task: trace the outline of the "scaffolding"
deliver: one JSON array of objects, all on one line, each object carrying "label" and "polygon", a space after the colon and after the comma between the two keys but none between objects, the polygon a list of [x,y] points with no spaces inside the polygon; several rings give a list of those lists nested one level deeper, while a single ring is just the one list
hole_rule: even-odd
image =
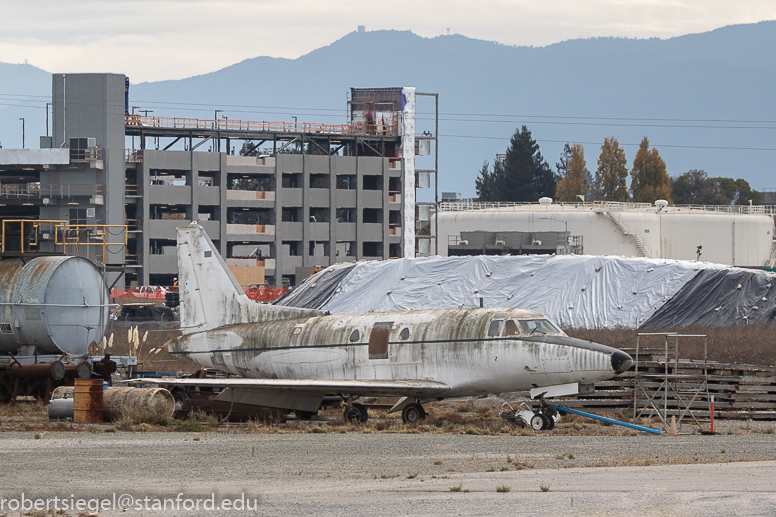
[{"label": "scaffolding", "polygon": [[[708,383],[708,362],[707,358],[708,346],[707,336],[698,334],[680,334],[672,332],[664,333],[637,333],[636,350],[634,363],[633,420],[655,416],[659,417],[665,430],[669,430],[669,400],[672,409],[670,411],[679,415],[675,425],[680,425],[685,417],[691,418],[700,429],[704,427],[693,412],[693,407],[697,401],[706,400],[711,414],[711,400]],[[684,365],[680,362],[679,351],[679,338],[703,338],[703,366],[700,374],[688,374],[681,371],[683,367],[697,369],[698,363]],[[640,353],[649,353],[641,348],[641,337],[658,336],[663,338],[663,349],[653,351],[663,355],[652,356],[651,361],[642,361]]]}]

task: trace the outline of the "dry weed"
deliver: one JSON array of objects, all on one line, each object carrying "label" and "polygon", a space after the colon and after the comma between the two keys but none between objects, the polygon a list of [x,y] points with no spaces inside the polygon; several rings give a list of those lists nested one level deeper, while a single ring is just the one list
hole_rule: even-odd
[{"label": "dry weed", "polygon": [[202,424],[209,427],[214,427],[220,424],[221,420],[220,416],[214,413],[210,413],[200,410],[196,410],[189,415],[189,419],[193,419],[198,421]]},{"label": "dry weed", "polygon": [[460,413],[464,413],[471,412],[475,409],[471,402],[467,401],[456,407],[456,411]]},{"label": "dry weed", "polygon": [[131,406],[123,407],[118,417],[113,422],[115,429],[120,430],[131,430],[136,426],[141,424],[163,426],[169,425],[171,418],[166,408],[162,405],[156,405],[152,408]]},{"label": "dry weed", "polygon": [[37,401],[33,402],[8,403],[0,405],[0,417],[19,417],[48,416],[48,405],[41,401]]},{"label": "dry weed", "polygon": [[[776,347],[772,346],[773,328],[762,325],[748,325],[746,326],[714,327],[691,327],[671,329],[650,329],[649,332],[666,332],[673,331],[683,334],[697,334],[706,335],[708,340],[708,360],[726,363],[740,363],[760,365],[776,365]],[[634,348],[636,343],[636,334],[641,330],[631,329],[565,329],[570,336],[599,343],[617,348]],[[681,358],[698,359],[703,357],[703,338],[684,338],[679,342]],[[656,336],[650,340],[642,338],[639,345],[650,348],[664,347],[662,337]]]}]

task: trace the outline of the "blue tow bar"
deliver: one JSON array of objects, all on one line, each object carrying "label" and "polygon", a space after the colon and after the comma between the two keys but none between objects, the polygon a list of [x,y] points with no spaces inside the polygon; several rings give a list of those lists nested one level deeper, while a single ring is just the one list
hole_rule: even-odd
[{"label": "blue tow bar", "polygon": [[657,428],[649,428],[612,419],[568,408],[549,404],[550,407],[560,412],[573,414],[601,421],[630,428],[641,431],[659,435],[662,435],[662,431]]}]

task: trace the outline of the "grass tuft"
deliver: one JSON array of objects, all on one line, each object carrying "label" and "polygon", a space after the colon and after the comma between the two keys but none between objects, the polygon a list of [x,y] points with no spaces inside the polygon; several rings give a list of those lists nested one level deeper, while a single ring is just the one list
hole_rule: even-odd
[{"label": "grass tuft", "polygon": [[176,427],[176,431],[181,432],[201,432],[205,429],[199,420],[192,419],[185,420],[176,420],[175,423]]},{"label": "grass tuft", "polygon": [[459,413],[465,413],[472,412],[474,411],[474,407],[471,402],[467,401],[457,406],[456,409]]}]

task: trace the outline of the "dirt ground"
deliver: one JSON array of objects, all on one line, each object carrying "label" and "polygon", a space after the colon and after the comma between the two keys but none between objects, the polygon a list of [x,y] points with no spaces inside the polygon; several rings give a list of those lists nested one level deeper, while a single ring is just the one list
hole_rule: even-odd
[{"label": "dirt ground", "polygon": [[[776,440],[767,435],[677,436],[477,436],[465,434],[369,434],[348,432],[331,434],[131,433],[71,433],[51,432],[37,438],[30,433],[0,433],[0,449],[4,466],[0,500],[60,497],[107,502],[101,510],[85,513],[62,511],[61,516],[92,515],[208,515],[214,511],[194,508],[194,500],[213,500],[217,506],[230,502],[230,509],[218,512],[222,515],[467,515],[636,515],[640,516],[707,515],[773,515],[776,505],[772,482],[776,472]],[[122,511],[118,504],[131,505],[129,511]]]}]

